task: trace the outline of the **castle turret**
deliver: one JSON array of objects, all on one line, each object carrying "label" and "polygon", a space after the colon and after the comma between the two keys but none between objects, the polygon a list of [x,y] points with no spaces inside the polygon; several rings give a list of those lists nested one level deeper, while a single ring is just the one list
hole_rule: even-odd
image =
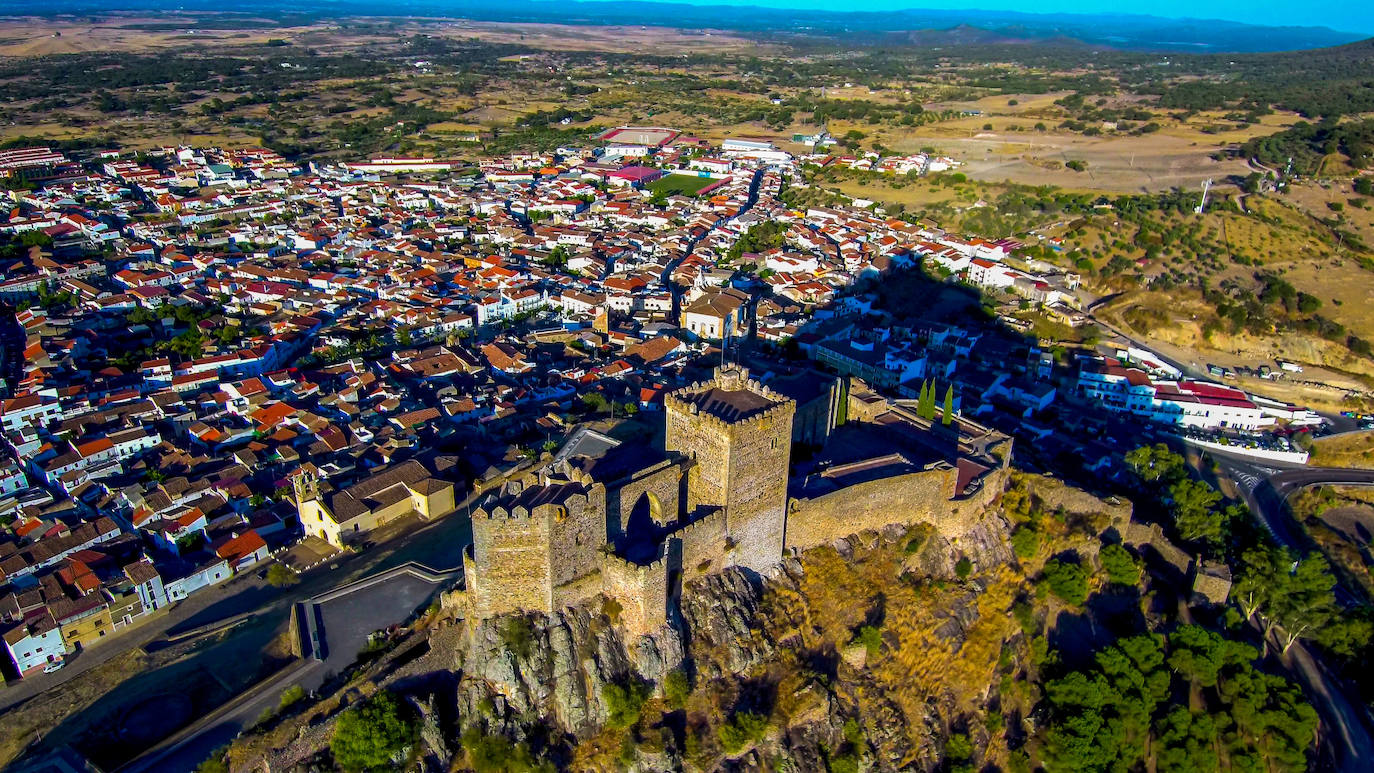
[{"label": "castle turret", "polygon": [[729,550],[726,562],[762,572],[774,566],[782,556],[794,402],[749,378],[748,371],[735,365],[719,368],[711,381],[688,386],[667,396],[665,447],[693,458],[687,489],[689,508],[716,507],[725,509]]}]

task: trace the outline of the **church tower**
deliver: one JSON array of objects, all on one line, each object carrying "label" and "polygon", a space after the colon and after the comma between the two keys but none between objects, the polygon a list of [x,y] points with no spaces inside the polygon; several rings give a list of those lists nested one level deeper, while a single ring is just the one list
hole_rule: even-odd
[{"label": "church tower", "polygon": [[730,563],[763,572],[782,559],[794,402],[749,378],[747,370],[731,364],[718,369],[711,381],[694,384],[668,395],[665,401],[666,416],[665,447],[692,458],[687,488],[689,510],[705,507],[724,508]]}]

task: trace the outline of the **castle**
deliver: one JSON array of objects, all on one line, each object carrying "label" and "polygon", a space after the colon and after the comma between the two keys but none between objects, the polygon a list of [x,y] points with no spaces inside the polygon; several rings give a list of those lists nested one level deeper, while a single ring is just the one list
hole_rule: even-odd
[{"label": "castle", "polygon": [[[603,596],[628,632],[649,632],[669,621],[682,585],[704,574],[735,566],[762,574],[780,563],[786,549],[809,547],[877,525],[926,519],[945,531],[958,531],[963,521],[986,504],[982,477],[1004,473],[1010,440],[998,435],[995,445],[1008,444],[1000,463],[989,455],[986,429],[982,447],[958,446],[982,454],[981,462],[966,459],[922,465],[899,451],[882,457],[878,466],[865,461],[843,478],[819,476],[814,482],[789,480],[796,402],[753,379],[743,367],[725,366],[710,380],[685,387],[666,396],[662,449],[619,442],[583,427],[576,431],[556,454],[536,469],[510,479],[481,501],[472,514],[472,546],[464,555],[466,589],[461,602],[472,617],[482,619],[517,611],[551,612]],[[898,434],[931,431],[930,423],[904,426]],[[848,397],[862,413],[865,392]],[[877,470],[886,478],[877,484],[864,473]],[[917,420],[892,405],[900,421]],[[836,479],[852,490],[834,491]],[[860,500],[848,501],[848,493],[859,493]]]}]

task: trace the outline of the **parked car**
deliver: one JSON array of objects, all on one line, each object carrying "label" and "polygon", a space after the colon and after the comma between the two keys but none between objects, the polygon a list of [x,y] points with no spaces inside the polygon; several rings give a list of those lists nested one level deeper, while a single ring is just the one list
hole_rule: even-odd
[{"label": "parked car", "polygon": [[46,664],[43,669],[43,673],[52,673],[59,670],[65,666],[65,660],[55,660],[57,661],[52,661]]}]

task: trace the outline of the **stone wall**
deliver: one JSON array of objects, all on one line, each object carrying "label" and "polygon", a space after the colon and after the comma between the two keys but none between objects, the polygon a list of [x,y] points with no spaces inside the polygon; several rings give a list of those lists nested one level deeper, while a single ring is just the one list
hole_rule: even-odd
[{"label": "stone wall", "polygon": [[1006,487],[1007,472],[1002,469],[993,470],[984,477],[982,486],[977,492],[957,500],[951,498],[957,481],[957,469],[945,467],[857,484],[813,499],[795,499],[790,502],[786,526],[786,549],[803,550],[868,530],[878,530],[890,524],[911,525],[930,522],[947,540],[960,537],[976,525],[983,512]]},{"label": "stone wall", "polygon": [[518,610],[552,612],[549,518],[531,514],[506,514],[504,510],[489,514],[479,510],[473,515],[472,524],[476,571],[467,574],[473,596],[474,612],[480,619]]},{"label": "stone wall", "polygon": [[732,427],[729,491],[726,503],[726,519],[729,539],[735,546],[729,563],[762,572],[774,566],[780,559],[783,551],[793,411],[791,402]]},{"label": "stone wall", "polygon": [[667,560],[661,556],[649,565],[639,565],[613,555],[603,555],[602,582],[602,592],[620,606],[620,623],[625,632],[635,635],[642,635],[655,630],[666,623],[668,599]]},{"label": "stone wall", "polygon": [[1045,511],[1052,512],[1061,508],[1068,513],[1081,515],[1103,513],[1109,516],[1111,523],[1121,532],[1130,521],[1133,506],[1130,501],[1114,496],[1103,500],[1083,490],[1072,487],[1057,479],[1046,476],[1027,475],[1019,479],[1025,481],[1027,489]]},{"label": "stone wall", "polygon": [[624,482],[616,492],[608,497],[607,530],[612,539],[621,536],[636,519],[643,518],[660,527],[675,524],[682,510],[683,464],[671,461],[665,461],[644,471],[639,472]]},{"label": "stone wall", "polygon": [[551,583],[556,586],[567,584],[597,569],[599,565],[599,555],[607,540],[605,503],[606,493],[604,486],[595,483],[586,494],[569,496],[560,505],[544,505],[539,510],[549,509],[552,522],[549,527],[549,564],[551,568]]},{"label": "stone wall", "polygon": [[684,583],[702,574],[719,569],[726,564],[726,553],[728,536],[726,526],[725,513],[718,510],[674,532],[670,538],[679,542],[681,569]]},{"label": "stone wall", "polygon": [[724,423],[715,418],[672,408],[671,404],[666,412],[664,445],[667,451],[681,453],[692,458],[694,462],[688,472],[688,499],[687,508],[689,512],[701,505],[725,506],[729,482],[729,452],[728,431]]}]

